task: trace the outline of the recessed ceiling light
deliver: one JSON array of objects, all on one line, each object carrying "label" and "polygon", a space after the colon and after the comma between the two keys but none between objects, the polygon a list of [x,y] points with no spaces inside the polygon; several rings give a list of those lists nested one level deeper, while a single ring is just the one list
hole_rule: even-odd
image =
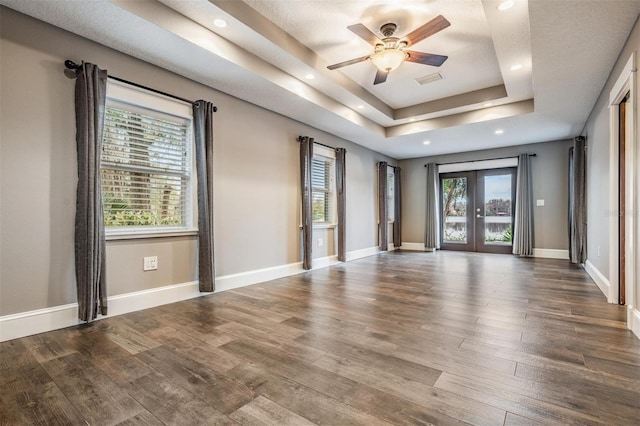
[{"label": "recessed ceiling light", "polygon": [[228,23],[223,19],[215,19],[214,21],[214,25],[219,28],[223,28],[227,27]]},{"label": "recessed ceiling light", "polygon": [[489,107],[493,106],[493,103],[491,102],[487,102],[486,104],[485,102],[483,106],[485,107]]},{"label": "recessed ceiling light", "polygon": [[502,2],[497,6],[498,10],[503,11],[510,9],[514,5],[514,1],[512,0],[507,0]]},{"label": "recessed ceiling light", "polygon": [[309,80],[314,79],[314,75],[312,74],[307,74],[306,73],[305,78]]},{"label": "recessed ceiling light", "polygon": [[363,105],[359,105],[355,108],[359,109],[363,109],[365,107]]},{"label": "recessed ceiling light", "polygon": [[424,141],[423,142],[424,145],[429,145],[430,143],[430,141],[428,140],[426,140]]},{"label": "recessed ceiling light", "polygon": [[510,67],[511,71],[516,71],[521,69],[522,67],[522,65],[520,64],[515,64]]},{"label": "recessed ceiling light", "polygon": [[495,130],[495,133],[496,135],[500,135],[504,133],[504,130],[502,129],[499,129]]}]

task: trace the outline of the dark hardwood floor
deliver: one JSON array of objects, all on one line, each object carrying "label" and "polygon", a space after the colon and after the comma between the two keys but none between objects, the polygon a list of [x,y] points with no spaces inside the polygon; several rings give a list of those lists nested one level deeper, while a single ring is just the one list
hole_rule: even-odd
[{"label": "dark hardwood floor", "polygon": [[234,290],[0,344],[0,424],[56,425],[265,424],[273,425],[484,424],[496,425],[563,424],[639,425],[640,420],[640,341],[625,328],[623,307],[605,303],[605,298],[584,272],[564,261],[524,259],[511,256],[450,252],[426,253],[400,252],[374,256],[345,264]]}]

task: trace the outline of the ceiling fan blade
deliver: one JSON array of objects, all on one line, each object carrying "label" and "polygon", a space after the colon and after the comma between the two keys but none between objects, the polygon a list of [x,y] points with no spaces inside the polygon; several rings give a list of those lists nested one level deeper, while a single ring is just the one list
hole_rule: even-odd
[{"label": "ceiling fan blade", "polygon": [[389,73],[387,71],[377,70],[373,85],[374,84],[375,85],[385,82]]},{"label": "ceiling fan blade", "polygon": [[408,34],[404,38],[408,43],[409,45],[418,43],[420,41],[430,36],[435,34],[451,25],[449,21],[441,15],[440,15]]},{"label": "ceiling fan blade", "polygon": [[357,63],[362,62],[370,58],[370,54],[369,55],[342,62],[328,66],[327,67],[329,70],[333,70],[339,68]]},{"label": "ceiling fan blade", "polygon": [[408,55],[405,61],[417,63],[439,67],[448,59],[448,56],[426,53],[414,51],[405,51]]},{"label": "ceiling fan blade", "polygon": [[361,23],[359,23],[346,27],[351,31],[370,44],[374,46],[377,44],[384,44],[377,36]]}]

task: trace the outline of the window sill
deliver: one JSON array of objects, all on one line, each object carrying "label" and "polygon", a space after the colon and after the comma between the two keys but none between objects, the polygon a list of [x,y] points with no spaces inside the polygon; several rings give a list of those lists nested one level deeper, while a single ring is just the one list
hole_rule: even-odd
[{"label": "window sill", "polygon": [[313,224],[313,229],[333,229],[337,227],[337,224],[329,224],[319,223],[317,224]]},{"label": "window sill", "polygon": [[107,232],[105,236],[106,241],[126,240],[160,238],[190,236],[198,236],[198,230],[191,229],[189,230],[177,230],[155,231],[151,231],[147,230],[135,232],[129,231],[119,231]]},{"label": "window sill", "polygon": [[[337,224],[333,224],[315,223],[317,224],[313,224],[312,227],[314,229],[333,229],[337,227]],[[298,227],[301,229],[304,227],[301,225]]]}]

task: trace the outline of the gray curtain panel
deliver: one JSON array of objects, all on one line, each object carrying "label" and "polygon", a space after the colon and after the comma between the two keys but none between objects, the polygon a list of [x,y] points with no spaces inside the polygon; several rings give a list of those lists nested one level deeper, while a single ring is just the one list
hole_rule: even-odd
[{"label": "gray curtain panel", "polygon": [[393,228],[393,241],[395,249],[399,249],[402,244],[402,237],[401,233],[402,225],[402,199],[401,170],[400,166],[395,168],[394,191],[394,206],[395,216]]},{"label": "gray curtain panel", "polygon": [[571,189],[570,199],[572,203],[570,207],[571,216],[570,219],[570,263],[581,264],[586,261],[586,206],[585,202],[586,188],[586,141],[584,137],[576,137],[574,140],[572,163],[570,169],[571,173],[570,191]]},{"label": "gray curtain panel", "polygon": [[302,214],[302,233],[303,269],[308,270],[312,269],[312,234],[313,230],[312,215],[312,170],[313,148],[313,138],[302,136],[297,139],[300,143],[300,170],[301,184]]},{"label": "gray curtain panel", "polygon": [[513,254],[524,256],[533,256],[533,199],[531,175],[531,159],[529,154],[519,154],[516,187],[515,222],[513,231]]},{"label": "gray curtain panel", "polygon": [[338,260],[344,262],[346,261],[346,150],[343,148],[336,148],[336,180],[337,202],[337,216],[338,222],[337,226],[338,232]]},{"label": "gray curtain panel", "polygon": [[572,224],[574,215],[574,188],[573,184],[574,168],[574,148],[573,146],[569,148],[568,178],[568,212],[567,223],[568,231],[569,251],[569,255],[570,261],[573,257],[573,236],[574,228]]},{"label": "gray curtain panel", "polygon": [[435,249],[439,248],[439,203],[438,178],[438,166],[434,163],[426,164],[426,170],[427,174],[426,179],[426,202],[425,225],[425,248],[430,249]]},{"label": "gray curtain panel", "polygon": [[382,251],[388,251],[388,222],[387,199],[386,188],[387,190],[387,169],[388,165],[387,162],[378,162],[378,197],[379,239],[379,249]]},{"label": "gray curtain panel", "polygon": [[198,204],[198,248],[199,270],[199,292],[213,292],[215,287],[214,242],[213,165],[213,115],[215,107],[212,103],[202,100],[198,100],[193,104],[194,134],[196,153],[197,192]]},{"label": "gray curtain panel", "polygon": [[78,314],[80,320],[90,322],[97,317],[98,312],[103,315],[107,315],[107,306],[105,237],[100,174],[100,165],[104,122],[106,95],[107,72],[90,63],[84,63],[77,71],[75,91],[76,136],[78,176],[75,223],[75,262],[77,293],[79,309]]}]

